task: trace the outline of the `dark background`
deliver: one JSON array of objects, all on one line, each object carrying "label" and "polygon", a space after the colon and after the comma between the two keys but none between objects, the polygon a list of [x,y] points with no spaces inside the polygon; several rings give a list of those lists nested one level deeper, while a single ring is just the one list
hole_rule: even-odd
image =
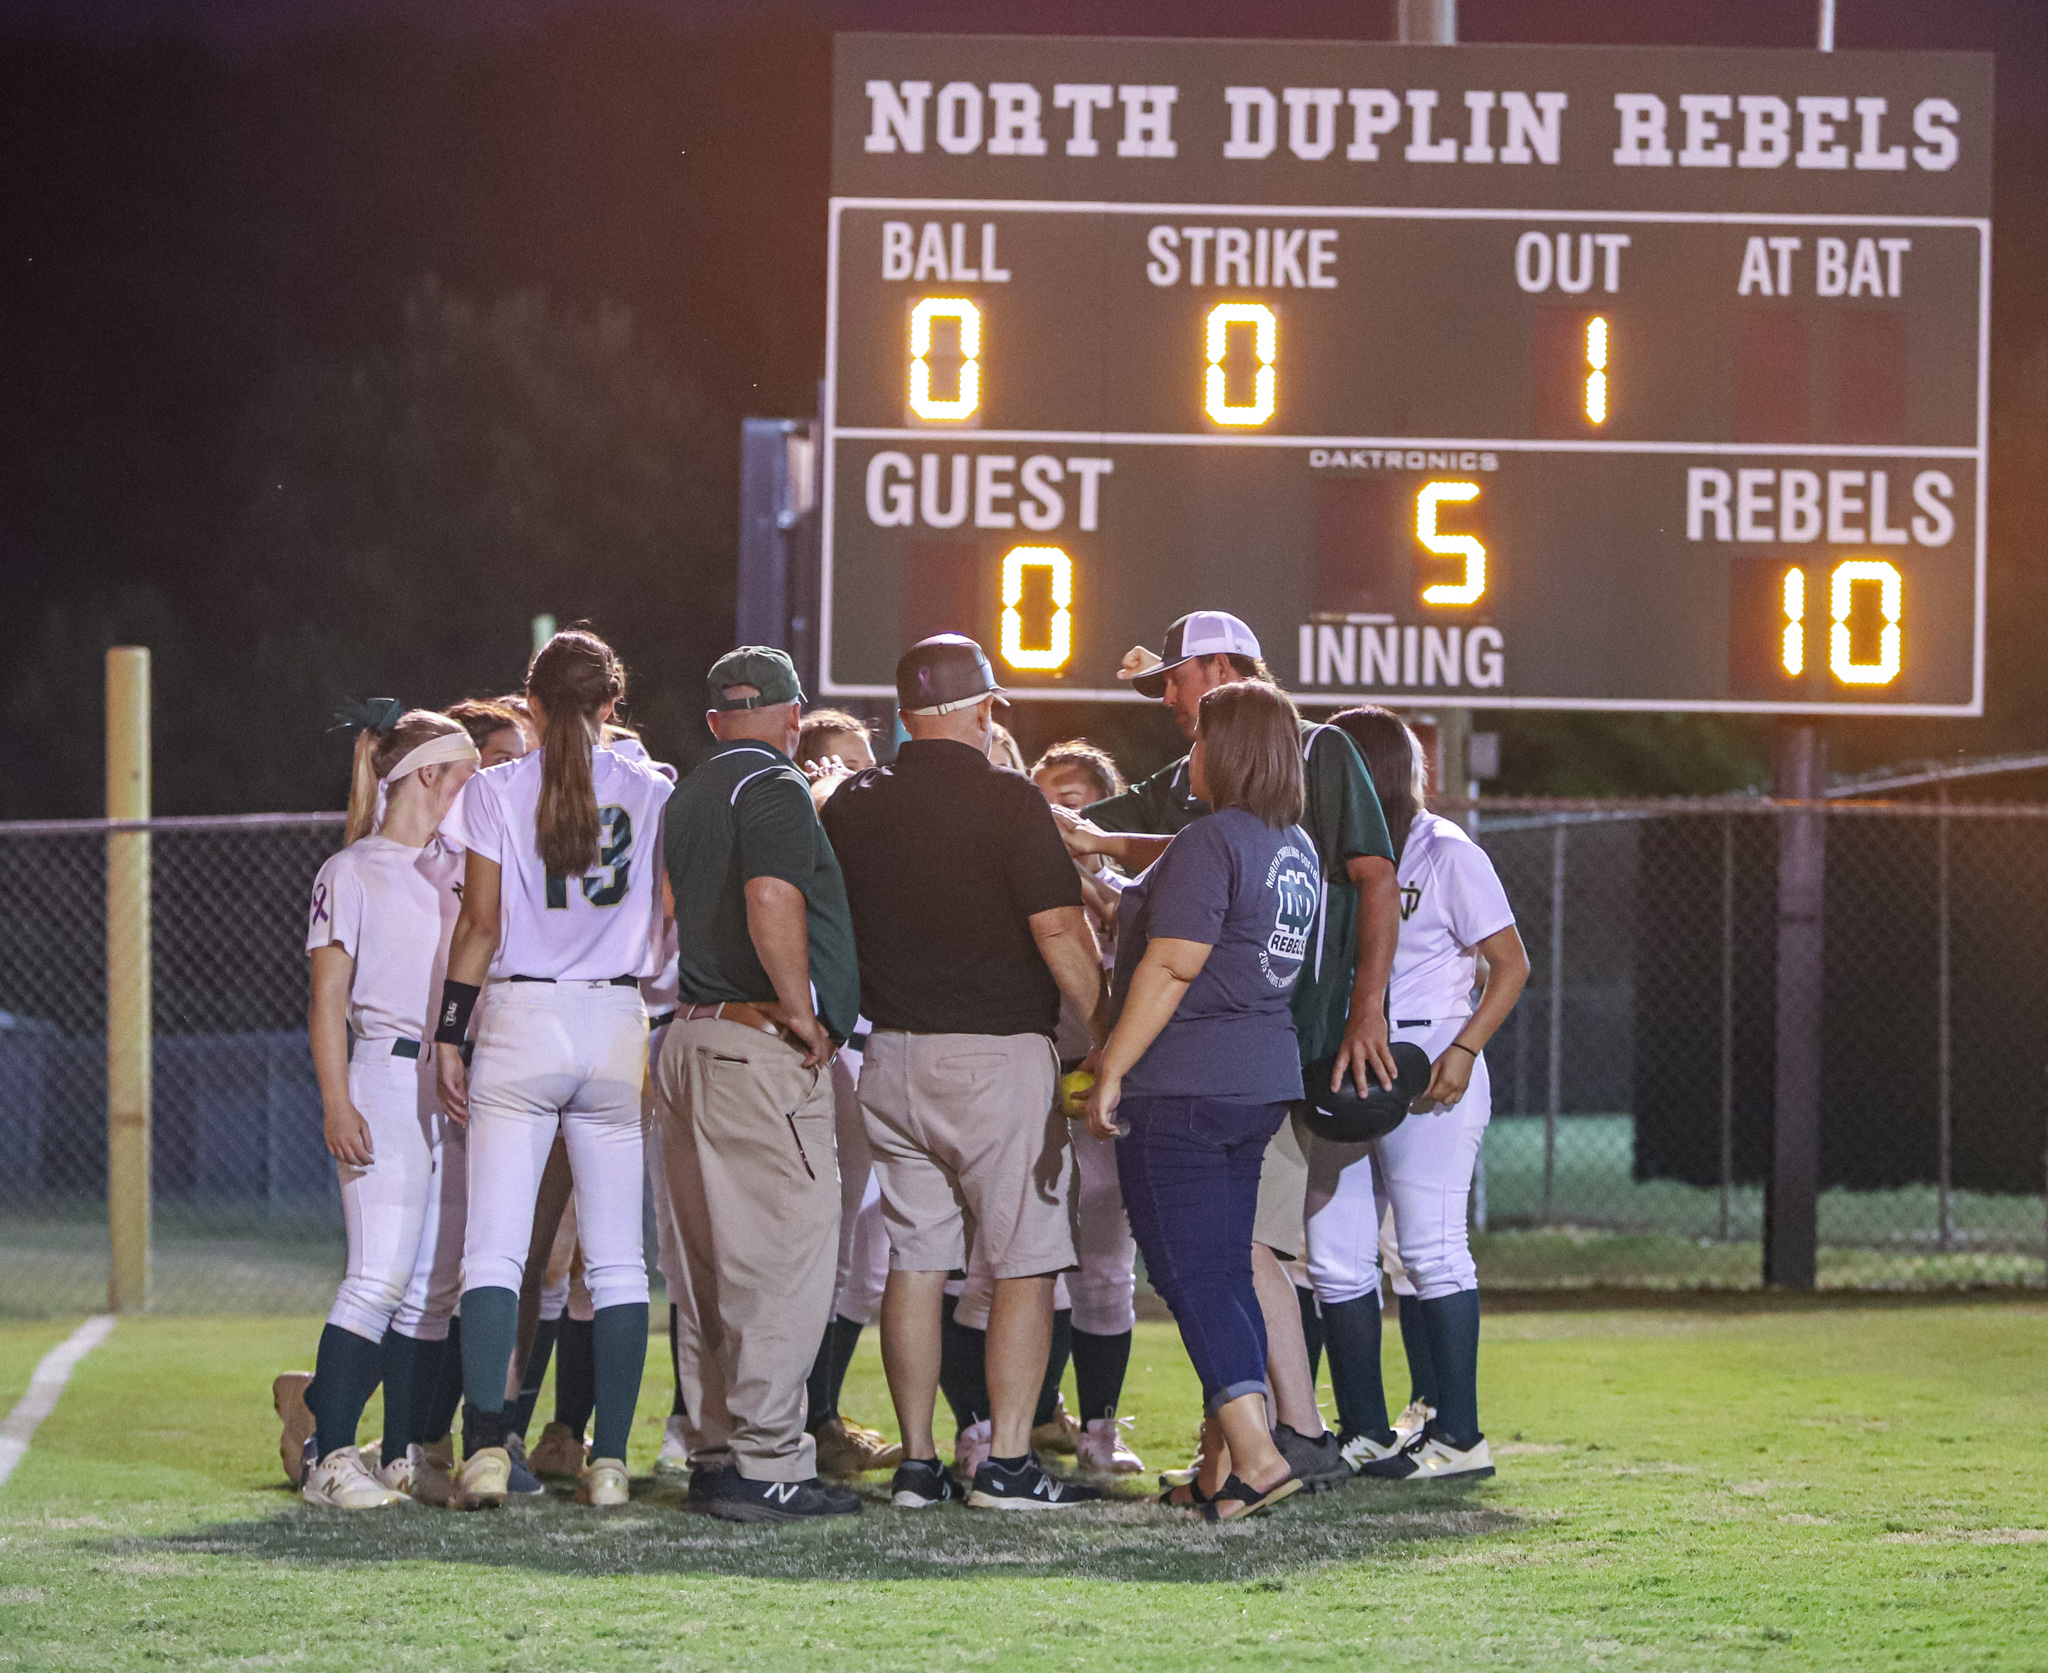
[{"label": "dark background", "polygon": [[[590,618],[621,646],[634,672],[633,711],[657,752],[687,762],[702,748],[700,673],[731,637],[738,418],[811,413],[821,364],[831,29],[860,28],[1386,39],[1392,22],[1384,0],[976,4],[873,0],[771,8],[708,0],[93,0],[17,0],[0,11],[0,548],[8,636],[0,667],[0,818],[92,814],[102,810],[102,654],[108,643],[144,642],[156,653],[156,805],[166,813],[333,807],[344,795],[345,742],[323,730],[343,693],[434,703],[517,685],[535,612]],[[1984,49],[1998,53],[1989,714],[1981,722],[1830,722],[1837,765],[2048,745],[2048,662],[2039,654],[2048,341],[2048,8],[2018,0],[1840,0],[1839,46]],[[1656,792],[1741,786],[1764,774],[1769,724],[1705,718],[1504,717],[1505,790]],[[1814,9],[1782,0],[1462,0],[1463,40],[1806,46]],[[1143,768],[1175,744],[1163,715],[1020,708],[1027,748],[1087,726]]]}]

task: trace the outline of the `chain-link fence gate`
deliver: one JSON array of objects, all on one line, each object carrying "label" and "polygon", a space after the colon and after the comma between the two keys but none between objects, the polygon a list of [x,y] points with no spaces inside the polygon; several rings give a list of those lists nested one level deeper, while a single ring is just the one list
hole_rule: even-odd
[{"label": "chain-link fence gate", "polygon": [[[1533,965],[1529,990],[1489,1050],[1496,1104],[1476,1209],[1483,1283],[1755,1286],[1771,1147],[1780,807],[1764,803],[1482,803],[1472,810],[1517,914]],[[2048,1233],[2043,1174],[2048,1106],[2048,808],[1838,804],[1826,808],[1819,1281],[1871,1286],[2042,1282]],[[306,1040],[305,907],[314,873],[341,838],[337,815],[151,821],[153,1306],[164,1311],[317,1311],[328,1302],[342,1261],[339,1207]],[[0,1314],[79,1313],[105,1305],[107,1286],[107,823],[69,821],[0,826]]]}]

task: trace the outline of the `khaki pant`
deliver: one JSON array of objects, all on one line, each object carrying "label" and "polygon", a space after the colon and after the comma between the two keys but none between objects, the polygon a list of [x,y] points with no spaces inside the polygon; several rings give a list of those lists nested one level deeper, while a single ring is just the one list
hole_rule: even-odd
[{"label": "khaki pant", "polygon": [[806,1431],[806,1384],[832,1303],[841,1212],[831,1077],[824,1069],[805,1069],[799,1051],[752,1028],[719,1019],[677,1020],[669,1026],[657,1069],[657,1106],[664,1171],[680,1242],[683,1285],[672,1298],[677,1310],[677,1360],[687,1412],[686,1440],[692,1465],[713,1469],[735,1464],[749,1481],[801,1481],[816,1476],[815,1445]]},{"label": "khaki pant", "polygon": [[1305,1218],[1309,1173],[1304,1130],[1298,1116],[1289,1116],[1269,1143],[1262,1164],[1253,1242],[1273,1250],[1283,1261],[1299,1256],[1306,1250]]}]

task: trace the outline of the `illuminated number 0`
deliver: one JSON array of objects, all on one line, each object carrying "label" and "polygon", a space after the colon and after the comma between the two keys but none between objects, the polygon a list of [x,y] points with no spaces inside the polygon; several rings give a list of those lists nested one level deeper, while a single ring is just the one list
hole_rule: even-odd
[{"label": "illuminated number 0", "polygon": [[[1002,589],[1001,654],[1008,665],[1021,670],[1055,671],[1070,660],[1072,645],[1072,565],[1067,553],[1055,546],[1018,546],[1007,553],[1003,561],[1001,585]],[[1049,571],[1053,606],[1047,646],[1029,649],[1023,645],[1023,619],[1021,609],[1026,569],[1043,568]]]},{"label": "illuminated number 0", "polygon": [[1440,605],[1468,605],[1476,602],[1486,591],[1486,548],[1472,535],[1439,533],[1437,526],[1438,504],[1474,501],[1481,494],[1478,483],[1443,480],[1426,484],[1418,493],[1416,503],[1416,527],[1418,540],[1426,550],[1440,555],[1463,557],[1464,570],[1462,583],[1439,583],[1423,588],[1423,602]]},{"label": "illuminated number 0", "polygon": [[[1881,559],[1854,559],[1837,564],[1830,577],[1830,670],[1843,684],[1884,686],[1897,677],[1902,667],[1902,618],[1903,578],[1894,565]],[[1805,660],[1806,577],[1803,569],[1794,567],[1785,572],[1782,596],[1784,623],[1781,632],[1781,666],[1790,677],[1804,673]],[[1853,659],[1849,622],[1857,584],[1877,585],[1882,623],[1877,661],[1860,663]]]},{"label": "illuminated number 0", "polygon": [[[1208,313],[1206,327],[1205,411],[1217,424],[1241,427],[1263,425],[1273,417],[1277,402],[1277,319],[1271,309],[1258,303],[1220,303]],[[1251,326],[1257,363],[1251,404],[1232,404],[1229,400],[1224,362],[1232,326]]]},{"label": "illuminated number 0", "polygon": [[[961,420],[974,414],[979,404],[980,311],[976,305],[964,299],[926,298],[917,303],[911,314],[910,406],[917,417],[930,420]],[[932,345],[933,323],[937,319],[957,320],[961,361],[954,400],[934,400],[931,390],[931,371],[928,358]]]}]

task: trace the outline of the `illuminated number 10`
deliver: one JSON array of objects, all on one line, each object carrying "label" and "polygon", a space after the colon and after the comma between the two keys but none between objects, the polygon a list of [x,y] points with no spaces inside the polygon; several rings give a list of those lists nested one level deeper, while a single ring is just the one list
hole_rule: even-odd
[{"label": "illuminated number 10", "polygon": [[[930,420],[960,420],[971,416],[979,406],[980,311],[974,303],[963,299],[925,298],[916,304],[911,314],[910,408],[920,418]],[[933,322],[939,318],[957,321],[961,359],[955,398],[950,400],[933,399],[929,358],[933,336]]]},{"label": "illuminated number 10", "polygon": [[[1885,685],[1897,678],[1902,666],[1902,616],[1903,578],[1894,565],[1881,559],[1853,559],[1837,564],[1830,576],[1829,670],[1846,685]],[[1781,666],[1789,676],[1804,673],[1805,652],[1806,578],[1803,569],[1793,567],[1784,574]],[[1876,662],[1857,662],[1853,657],[1849,621],[1857,584],[1877,585],[1882,625]]]},{"label": "illuminated number 10", "polygon": [[[1216,424],[1238,427],[1263,425],[1273,417],[1277,402],[1277,319],[1271,309],[1260,303],[1219,303],[1206,317],[1205,411]],[[1253,399],[1248,405],[1229,402],[1224,362],[1232,326],[1252,327],[1257,368],[1253,385]]]},{"label": "illuminated number 10", "polygon": [[[1003,608],[1001,622],[1001,655],[1010,666],[1021,670],[1056,671],[1069,661],[1072,648],[1072,563],[1065,551],[1055,546],[1021,546],[1011,549],[1003,560],[1001,586]],[[1022,609],[1025,572],[1035,567],[1049,570],[1053,608],[1047,645],[1028,649],[1024,644]]]}]

